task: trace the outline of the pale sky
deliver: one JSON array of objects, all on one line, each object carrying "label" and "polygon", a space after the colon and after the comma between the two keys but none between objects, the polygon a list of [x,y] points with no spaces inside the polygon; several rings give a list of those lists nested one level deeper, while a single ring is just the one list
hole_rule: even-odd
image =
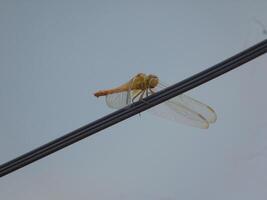
[{"label": "pale sky", "polygon": [[[0,9],[0,163],[3,163],[114,111],[105,106],[104,98],[97,99],[92,95],[96,90],[114,87],[129,80],[134,75],[140,72],[157,74],[164,83],[173,84],[203,70],[266,38],[264,29],[267,25],[267,0],[217,1],[63,1],[16,1],[0,0]],[[4,177],[0,181],[0,189],[1,199],[40,200],[54,199],[59,200],[85,199],[104,200],[174,200],[178,199],[189,200],[198,199],[213,200],[236,199],[249,200],[253,199],[265,200],[267,195],[266,187],[267,183],[267,114],[265,110],[267,99],[266,88],[267,54],[239,68],[188,92],[187,94],[213,107],[218,116],[217,122],[208,129],[204,130],[175,123],[155,117],[146,112],[124,121]]]}]

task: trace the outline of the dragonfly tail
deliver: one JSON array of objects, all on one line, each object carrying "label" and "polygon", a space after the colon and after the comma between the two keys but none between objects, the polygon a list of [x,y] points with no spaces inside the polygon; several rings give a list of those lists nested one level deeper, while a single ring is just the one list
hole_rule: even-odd
[{"label": "dragonfly tail", "polygon": [[100,90],[95,93],[94,92],[94,96],[98,97],[103,96],[104,96],[112,94],[121,92],[128,91],[129,87],[129,84],[127,83],[125,84],[124,84],[116,88],[105,90]]}]

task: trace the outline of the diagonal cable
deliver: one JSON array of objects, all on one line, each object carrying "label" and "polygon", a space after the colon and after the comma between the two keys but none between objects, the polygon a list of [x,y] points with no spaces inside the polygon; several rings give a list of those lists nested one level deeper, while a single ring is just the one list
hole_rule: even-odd
[{"label": "diagonal cable", "polygon": [[149,96],[144,99],[144,102],[140,101],[123,108],[103,117],[84,126],[37,148],[14,159],[0,165],[0,177],[6,175],[31,163],[74,143],[79,141],[100,131],[113,125],[130,117],[148,109],[187,91],[211,80],[250,61],[267,52],[267,40],[263,40],[263,41],[231,57],[209,68],[167,88]]}]

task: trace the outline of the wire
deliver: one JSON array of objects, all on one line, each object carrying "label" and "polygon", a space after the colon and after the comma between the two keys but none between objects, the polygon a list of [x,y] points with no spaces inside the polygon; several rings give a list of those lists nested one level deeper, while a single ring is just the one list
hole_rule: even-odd
[{"label": "wire", "polygon": [[105,116],[82,127],[58,138],[35,149],[1,165],[0,166],[0,177],[4,176],[33,162],[51,154],[63,148],[81,140],[98,132],[113,125],[130,117],[148,109],[187,91],[211,80],[229,71],[234,69],[251,60],[267,52],[267,40],[263,40],[263,41],[231,57],[205,70],[190,77],[167,88],[145,98],[144,101],[139,101]]}]

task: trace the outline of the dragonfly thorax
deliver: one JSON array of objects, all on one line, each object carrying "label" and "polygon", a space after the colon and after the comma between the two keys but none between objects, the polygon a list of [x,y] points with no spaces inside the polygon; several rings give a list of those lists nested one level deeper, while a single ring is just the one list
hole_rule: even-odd
[{"label": "dragonfly thorax", "polygon": [[134,89],[138,89],[145,90],[149,88],[154,88],[158,85],[159,81],[158,77],[154,75],[148,75],[141,73],[139,74],[137,74],[132,80],[132,87],[130,88]]}]

